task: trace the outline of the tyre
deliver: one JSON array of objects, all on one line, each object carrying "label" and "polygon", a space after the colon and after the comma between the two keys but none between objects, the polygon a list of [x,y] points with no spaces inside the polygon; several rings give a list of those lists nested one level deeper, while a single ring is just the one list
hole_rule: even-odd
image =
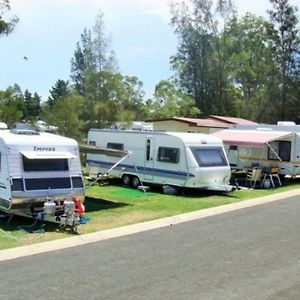
[{"label": "tyre", "polygon": [[125,186],[129,186],[130,184],[130,180],[131,182],[130,178],[131,180],[130,176],[125,174],[125,175],[122,176],[122,182]]},{"label": "tyre", "polygon": [[139,184],[140,186],[140,181],[138,177],[136,176],[135,175],[132,179],[132,186],[136,188],[138,188]]}]

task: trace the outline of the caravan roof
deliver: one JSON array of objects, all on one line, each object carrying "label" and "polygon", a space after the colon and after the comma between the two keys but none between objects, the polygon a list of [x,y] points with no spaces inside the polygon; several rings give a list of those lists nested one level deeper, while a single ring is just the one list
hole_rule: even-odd
[{"label": "caravan roof", "polygon": [[7,145],[33,145],[54,146],[52,145],[59,146],[77,146],[77,142],[73,139],[49,133],[24,130],[0,130],[0,139]]},{"label": "caravan roof", "polygon": [[218,137],[206,134],[198,133],[193,133],[173,132],[167,132],[166,134],[178,137],[183,140],[186,144],[193,144],[197,143],[206,144],[208,143],[213,144],[221,144],[222,142],[222,140]]},{"label": "caravan roof", "polygon": [[93,128],[89,130],[91,131],[89,132],[95,132],[100,131],[98,132],[117,133],[124,133],[136,135],[144,135],[148,136],[157,135],[164,135],[177,137],[181,139],[184,143],[189,144],[198,144],[200,143],[205,144],[209,143],[210,144],[222,144],[222,140],[218,137],[211,135],[199,133],[176,132],[171,132],[147,131],[125,130],[121,130],[99,129]]},{"label": "caravan roof", "polygon": [[212,135],[219,137],[223,140],[224,144],[235,145],[245,145],[257,147],[260,147],[272,141],[288,137],[294,134],[292,132],[276,131],[268,130],[262,131],[264,130],[232,130],[224,130],[213,133]]}]

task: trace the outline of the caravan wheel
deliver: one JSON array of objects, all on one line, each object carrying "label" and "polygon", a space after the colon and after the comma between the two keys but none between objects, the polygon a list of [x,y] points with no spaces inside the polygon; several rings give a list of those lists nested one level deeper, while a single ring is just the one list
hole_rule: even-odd
[{"label": "caravan wheel", "polygon": [[135,175],[132,179],[132,186],[136,188],[138,188],[139,184],[140,186],[140,181],[138,177],[136,176]]},{"label": "caravan wheel", "polygon": [[125,186],[129,186],[130,184],[130,176],[125,174],[125,175],[122,176],[122,182]]}]

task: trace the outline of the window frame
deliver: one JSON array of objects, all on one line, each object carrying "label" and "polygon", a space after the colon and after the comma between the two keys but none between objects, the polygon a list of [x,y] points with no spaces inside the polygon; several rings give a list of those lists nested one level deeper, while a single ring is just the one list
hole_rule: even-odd
[{"label": "window frame", "polygon": [[124,144],[122,143],[108,142],[107,144],[107,148],[111,149],[120,150],[124,150]]},{"label": "window frame", "polygon": [[[23,171],[26,172],[65,172],[69,171],[69,166],[68,159],[66,158],[58,158],[52,159],[54,158],[48,159],[50,158],[40,159],[30,159],[23,155],[22,154],[22,159]],[[60,166],[55,168],[53,166],[53,162],[56,161],[56,166]]]},{"label": "window frame", "polygon": [[[164,147],[160,146],[162,147],[158,147],[157,156],[157,160],[158,162],[162,162],[169,163],[178,164],[180,160],[180,148],[170,147]],[[167,156],[168,153],[160,153],[163,151],[173,151],[171,150],[175,151],[174,150],[176,151],[176,156],[172,157],[171,156]]]},{"label": "window frame", "polygon": [[[291,141],[274,141],[270,143],[270,145],[275,151],[282,161],[289,162],[291,159],[291,155],[292,145]],[[269,146],[268,149],[268,160],[277,160],[278,162],[278,158],[270,148]],[[284,155],[283,154],[286,150],[287,149],[283,149],[283,145],[289,145],[288,153]]]},{"label": "window frame", "polygon": [[[222,147],[190,147],[191,150],[195,159],[197,162],[199,167],[225,167],[229,166],[227,161],[226,156]],[[203,161],[199,155],[198,151],[204,151],[202,152],[209,151],[218,151],[220,155],[219,158],[221,158],[222,162],[223,163],[217,163],[213,164],[206,162]]]}]

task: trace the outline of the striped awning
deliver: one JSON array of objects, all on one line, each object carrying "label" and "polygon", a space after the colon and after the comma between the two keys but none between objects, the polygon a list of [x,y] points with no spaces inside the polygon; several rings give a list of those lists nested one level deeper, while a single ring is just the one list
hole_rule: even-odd
[{"label": "striped awning", "polygon": [[276,140],[281,140],[288,137],[292,136],[293,134],[292,132],[280,131],[267,131],[269,130],[264,131],[254,130],[232,130],[223,130],[216,132],[212,133],[212,135],[216,136],[222,139],[225,145],[237,145],[235,146],[241,145],[258,147],[262,147],[266,144]]}]

